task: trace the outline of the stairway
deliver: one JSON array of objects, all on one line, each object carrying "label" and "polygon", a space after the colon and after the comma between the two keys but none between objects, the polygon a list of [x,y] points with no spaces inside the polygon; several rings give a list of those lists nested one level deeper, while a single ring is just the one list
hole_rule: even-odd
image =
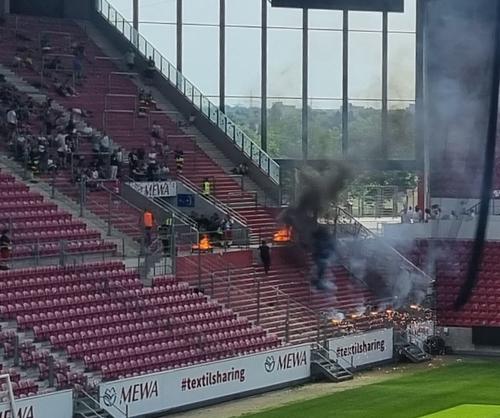
[{"label": "stairway", "polygon": [[311,353],[311,375],[318,377],[322,377],[337,383],[353,379],[353,373],[341,366],[336,362],[328,358],[328,351],[323,347],[317,344],[315,344]]},{"label": "stairway", "polygon": [[[252,244],[256,244],[262,239],[270,240],[277,228],[275,217],[271,212],[258,203],[265,200],[265,193],[248,177],[243,178],[244,190],[242,190],[241,181],[229,172],[235,166],[209,139],[193,126],[177,129],[177,122],[185,120],[166,96],[159,90],[143,84],[139,78],[127,79],[129,85],[135,85],[135,90],[146,87],[151,89],[156,100],[161,108],[169,112],[168,116],[162,116],[158,115],[157,119],[170,137],[169,142],[171,151],[179,146],[183,149],[185,161],[182,176],[195,186],[197,192],[201,192],[201,185],[206,176],[215,184],[214,197],[237,212],[245,220],[251,231],[250,237]],[[137,146],[138,142],[134,137],[140,132],[147,130],[144,120],[136,120],[134,130],[116,130],[112,133],[114,141],[129,150]],[[86,32],[95,44],[107,55],[112,57],[121,55],[111,43],[92,25],[86,24]],[[175,161],[171,152],[167,160],[171,173],[175,172]],[[121,84],[120,90],[125,92],[125,84]],[[126,91],[131,92],[133,88],[128,87]],[[119,62],[115,65],[120,66]]]},{"label": "stairway", "polygon": [[108,412],[101,408],[98,401],[89,395],[83,393],[79,393],[75,400],[74,405],[74,418],[114,418]]}]

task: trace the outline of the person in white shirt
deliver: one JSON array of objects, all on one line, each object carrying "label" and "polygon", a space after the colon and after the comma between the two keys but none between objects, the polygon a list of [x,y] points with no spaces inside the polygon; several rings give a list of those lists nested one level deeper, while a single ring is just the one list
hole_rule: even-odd
[{"label": "person in white shirt", "polygon": [[8,127],[9,132],[8,133],[8,140],[12,140],[14,135],[17,130],[18,121],[17,116],[15,109],[12,109],[7,112],[6,119]]},{"label": "person in white shirt", "polygon": [[406,217],[405,218],[407,223],[413,223],[413,217],[414,213],[412,207],[408,207],[408,209],[406,213]]},{"label": "person in white shirt", "polygon": [[101,139],[100,142],[100,148],[101,152],[109,152],[110,146],[110,139],[109,137],[105,132],[104,135]]}]

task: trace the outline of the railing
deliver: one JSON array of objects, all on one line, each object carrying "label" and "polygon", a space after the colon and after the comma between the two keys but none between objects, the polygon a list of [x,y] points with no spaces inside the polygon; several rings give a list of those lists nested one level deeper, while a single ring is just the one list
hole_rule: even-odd
[{"label": "railing", "polygon": [[[498,199],[492,199],[490,200],[489,209],[489,215],[493,216],[498,215],[496,216],[500,215],[500,205],[497,200]],[[466,211],[465,215],[478,215],[481,202],[478,202],[467,210]],[[461,214],[458,215],[461,216]]]},{"label": "railing", "polygon": [[[347,212],[343,208],[336,207],[335,210],[336,211],[335,218],[336,233],[343,232],[349,232],[349,234],[355,233],[354,238],[369,238],[376,239],[380,247],[385,249],[387,253],[398,258],[403,266],[412,271],[420,274],[432,282],[433,280],[430,276],[405,257],[405,256],[382,240],[375,234],[364,226]],[[346,226],[350,227],[347,229],[343,228]]]},{"label": "railing", "polygon": [[159,74],[185,96],[187,100],[224,133],[228,139],[235,145],[259,168],[276,184],[280,185],[280,166],[254,142],[226,115],[204,95],[189,81],[140,34],[133,27],[124,17],[111,6],[107,0],[97,0],[97,12],[132,44],[142,57],[146,59],[150,57],[154,60]]},{"label": "railing", "polygon": [[196,221],[174,206],[169,203],[164,199],[160,198],[152,198],[153,202],[167,211],[172,213],[175,218],[180,220],[183,223],[189,226],[193,231],[198,232],[198,226]]},{"label": "railing", "polygon": [[[186,263],[195,268],[198,272],[188,276],[195,280],[198,288],[236,312],[243,311],[246,307],[250,311],[255,310],[255,325],[262,325],[262,310],[267,308],[273,310],[277,317],[284,319],[276,326],[272,333],[282,333],[284,341],[288,343],[293,337],[293,318],[305,320],[312,324],[311,329],[314,333],[314,340],[318,341],[322,338],[323,324],[320,313],[314,311],[291,297],[274,285],[266,285],[266,294],[263,294],[263,285],[254,270],[251,276],[253,292],[241,289],[231,278],[232,272],[238,268],[228,264],[224,268],[217,270],[211,270],[205,266],[210,264],[198,257],[196,262],[190,257],[183,257]],[[248,302],[254,301],[255,307],[248,305],[243,305],[240,301],[234,302],[235,297],[243,298]],[[182,273],[179,279],[183,280]]]},{"label": "railing", "polygon": [[332,351],[328,348],[325,347],[318,343],[313,343],[312,348],[317,351],[317,355],[323,359],[334,364],[348,374],[352,376],[352,372],[348,370],[354,366],[344,358],[338,358],[334,360],[330,358],[330,354]]},{"label": "railing", "polygon": [[248,221],[235,210],[218,199],[212,195],[208,195],[203,193],[200,187],[196,185],[191,181],[182,175],[178,175],[179,180],[189,189],[194,193],[198,194],[197,198],[201,198],[205,200],[225,214],[229,214],[233,220],[235,220],[243,226],[246,227]]},{"label": "railing", "polygon": [[[71,252],[67,245],[73,243],[79,244],[80,240],[39,241],[41,240],[33,240],[35,241],[17,244],[14,242],[11,247],[11,256],[3,263],[14,265],[22,265],[35,267],[47,264],[54,265],[54,259],[58,259],[61,266],[65,266],[69,263],[74,264],[80,263],[83,264],[91,259],[101,258],[103,262],[108,258],[110,253],[116,253],[116,250],[111,249],[91,250],[86,251],[79,249]],[[91,241],[95,241],[102,245],[108,241],[101,239],[91,239]],[[57,246],[57,250],[48,249],[49,244],[52,248],[55,243]]]},{"label": "railing", "polygon": [[[155,204],[159,206],[165,210],[173,214],[175,218],[180,220],[183,223],[188,226],[193,230],[197,232],[198,228],[196,221],[174,206],[165,200],[161,198],[153,198],[152,200]],[[126,182],[133,183],[137,181],[126,175],[122,178]]]}]

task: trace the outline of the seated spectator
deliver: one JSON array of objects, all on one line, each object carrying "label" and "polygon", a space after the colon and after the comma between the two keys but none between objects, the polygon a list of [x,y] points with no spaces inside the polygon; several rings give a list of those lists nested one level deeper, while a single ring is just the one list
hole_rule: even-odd
[{"label": "seated spectator", "polygon": [[196,118],[195,114],[192,113],[186,121],[179,121],[178,124],[179,127],[189,127],[193,125],[196,119]]},{"label": "seated spectator", "polygon": [[34,69],[32,56],[31,53],[32,52],[28,52],[24,58],[23,61],[24,66],[29,69],[33,70]]},{"label": "seated spectator", "polygon": [[15,68],[21,68],[23,63],[23,62],[22,58],[18,55],[16,54],[13,59],[12,67],[13,66]]},{"label": "seated spectator", "polygon": [[240,163],[240,164],[232,169],[231,172],[236,175],[247,175],[248,173],[248,165],[245,163]]},{"label": "seated spectator", "polygon": [[157,104],[153,97],[151,90],[149,90],[145,97],[145,102],[146,106],[147,106],[153,109],[153,110],[157,110],[156,104],[157,106]]},{"label": "seated spectator", "polygon": [[106,133],[107,132],[103,132],[103,135],[100,140],[100,152],[103,153],[107,153],[110,151],[111,141],[109,137]]},{"label": "seated spectator", "polygon": [[163,138],[164,132],[163,128],[159,125],[157,121],[154,121],[152,125],[152,128],[151,133],[154,138],[161,139]]},{"label": "seated spectator", "polygon": [[162,164],[159,171],[159,179],[160,181],[164,181],[168,180],[170,171],[168,167],[164,164]]}]

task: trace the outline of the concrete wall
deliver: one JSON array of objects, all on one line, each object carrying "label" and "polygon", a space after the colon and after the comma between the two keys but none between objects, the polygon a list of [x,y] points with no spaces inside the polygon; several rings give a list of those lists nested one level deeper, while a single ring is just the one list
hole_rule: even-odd
[{"label": "concrete wall", "polygon": [[64,16],[68,18],[77,19],[82,19],[87,20],[91,19],[95,5],[95,0],[77,0],[79,1],[71,0],[64,0]]},{"label": "concrete wall", "polygon": [[10,13],[10,0],[0,0],[0,16]]},{"label": "concrete wall", "polygon": [[[157,224],[163,223],[166,218],[171,216],[170,212],[166,211],[166,210],[159,206],[153,201],[130,187],[123,183],[121,193],[124,198],[129,202],[135,206],[141,209],[149,208],[153,213],[156,219]],[[189,226],[185,226],[185,232],[191,232]],[[184,225],[177,220],[176,225]],[[180,232],[184,232],[182,228],[176,228]]]},{"label": "concrete wall", "polygon": [[55,17],[65,17],[75,19],[82,19],[87,20],[91,18],[95,5],[95,0],[13,0],[0,0],[0,11],[32,15]]},{"label": "concrete wall", "polygon": [[[188,188],[181,182],[177,181],[177,194],[190,194],[194,195],[194,199],[195,207],[179,207],[177,204],[177,197],[170,197],[164,198],[168,203],[177,208],[184,213],[189,216],[193,211],[199,214],[203,214],[209,217],[216,213],[222,218],[226,215],[209,201],[205,199],[200,195]],[[235,223],[234,228],[243,228],[243,225],[235,220],[234,221]]]},{"label": "concrete wall", "polygon": [[[177,196],[173,197],[167,197],[163,198],[166,202],[175,207],[180,211],[189,216],[193,211],[200,215],[203,214],[208,217],[211,217],[216,212],[222,219],[226,214],[201,196],[190,190],[181,182],[177,181],[177,194],[190,194],[194,195],[194,199],[195,207],[179,207],[177,204]],[[124,183],[122,187],[122,196],[133,204],[141,208],[145,208],[149,205],[156,205],[153,201],[135,190]],[[234,228],[243,228],[243,225],[235,220],[234,221]],[[158,215],[162,218],[166,217],[167,212],[163,210],[163,212],[158,212]]]},{"label": "concrete wall", "polygon": [[[382,235],[390,241],[411,241],[417,238],[423,239],[428,238],[475,239],[477,223],[477,217],[469,220],[465,220],[461,222],[458,220],[449,220],[431,221],[427,224],[423,223],[415,224],[383,224]],[[500,216],[491,216],[488,223],[487,236],[487,240],[500,240]]]},{"label": "concrete wall", "polygon": [[472,342],[472,328],[450,327],[438,327],[436,330],[436,334],[445,340],[446,345],[452,347],[453,351],[461,352],[470,352],[476,349]]}]

